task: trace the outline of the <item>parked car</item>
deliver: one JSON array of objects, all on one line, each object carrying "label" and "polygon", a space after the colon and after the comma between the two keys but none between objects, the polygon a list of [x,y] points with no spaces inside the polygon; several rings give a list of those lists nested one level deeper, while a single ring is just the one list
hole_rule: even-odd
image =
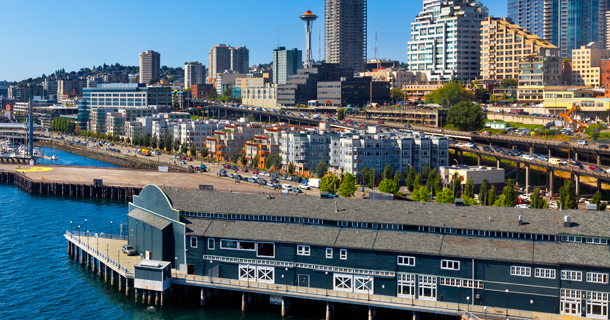
[{"label": "parked car", "polygon": [[547,161],[547,162],[549,161],[548,157],[540,155],[538,159],[541,161]]},{"label": "parked car", "polygon": [[378,121],[378,124],[384,124],[384,121]]},{"label": "parked car", "polygon": [[526,154],[522,155],[522,159],[523,158],[527,160],[535,160],[535,158],[531,155]]},{"label": "parked car", "polygon": [[241,171],[244,172],[248,172],[248,169],[246,168],[242,168]]},{"label": "parked car", "polygon": [[601,148],[608,149],[608,145],[602,144],[603,145],[598,145],[598,148]]},{"label": "parked car", "polygon": [[596,166],[593,165],[589,166],[590,171],[591,170],[593,170],[600,169]]},{"label": "parked car", "polygon": [[298,193],[303,193],[303,191],[296,187],[294,187],[290,190],[293,192]]},{"label": "parked car", "polygon": [[578,143],[576,144],[581,145],[586,145],[589,143],[585,140],[580,140],[576,142]]},{"label": "parked car", "polygon": [[484,135],[491,135],[491,132],[485,131],[480,134]]},{"label": "parked car", "polygon": [[258,179],[261,177],[257,174],[253,174],[252,177],[254,179]]},{"label": "parked car", "polygon": [[599,168],[593,170],[592,171],[600,173],[607,173],[605,171]]},{"label": "parked car", "polygon": [[300,187],[299,188],[306,190],[310,190],[312,188],[307,184],[302,184],[298,186]]},{"label": "parked car", "polygon": [[516,207],[514,208],[519,208],[526,209],[530,208],[529,204],[519,204],[514,206]]},{"label": "parked car", "polygon": [[128,244],[124,244],[121,249],[123,253],[129,255],[127,256],[137,255],[137,250],[136,252],[135,248]]}]

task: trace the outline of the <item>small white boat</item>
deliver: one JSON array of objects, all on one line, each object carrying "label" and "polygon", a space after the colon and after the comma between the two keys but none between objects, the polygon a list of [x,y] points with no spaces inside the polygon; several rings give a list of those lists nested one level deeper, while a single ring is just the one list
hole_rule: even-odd
[{"label": "small white boat", "polygon": [[50,158],[52,159],[50,160],[58,160],[58,156],[54,155],[53,154]]}]

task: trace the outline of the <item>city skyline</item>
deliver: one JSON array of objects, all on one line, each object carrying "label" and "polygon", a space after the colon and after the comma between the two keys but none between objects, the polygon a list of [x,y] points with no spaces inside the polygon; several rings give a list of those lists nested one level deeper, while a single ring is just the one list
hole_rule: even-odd
[{"label": "city skyline", "polygon": [[[160,16],[168,10],[165,2],[149,1],[145,7],[134,3],[110,0],[93,7],[89,4],[64,1],[57,3],[37,2],[24,11],[22,6],[14,2],[4,3],[5,12],[12,12],[0,21],[0,27],[8,31],[4,37],[5,49],[0,52],[0,80],[15,81],[51,74],[58,69],[77,71],[81,68],[116,63],[133,66],[139,65],[138,53],[148,50],[154,50],[164,56],[161,64],[171,67],[182,67],[185,61],[207,61],[207,53],[213,45],[220,43],[235,46],[247,46],[250,50],[250,65],[272,62],[274,50],[278,45],[278,25],[280,46],[305,50],[305,31],[299,17],[307,8],[322,18],[324,11],[324,1],[320,0],[304,3],[271,2],[269,7],[279,9],[262,11],[258,3],[237,0],[230,15],[220,13],[223,7],[221,3],[199,3],[195,1],[179,1],[171,6],[180,9],[189,8],[188,13],[207,12],[204,19],[178,19],[173,24],[171,18]],[[374,30],[377,23],[379,58],[407,61],[407,43],[410,38],[410,23],[421,9],[423,0],[412,0],[401,2],[379,0],[368,4],[368,60],[375,56]],[[313,59],[318,60],[319,35],[323,32],[323,23],[321,19],[314,24],[312,35]],[[493,16],[506,16],[506,0],[500,1],[483,1]],[[62,25],[71,24],[70,33],[57,33],[56,22],[36,23],[24,23],[24,21],[48,21],[54,14],[63,16]],[[254,28],[250,26],[259,22],[261,26]],[[220,12],[215,17],[208,12]],[[324,58],[323,46],[319,55]]]}]

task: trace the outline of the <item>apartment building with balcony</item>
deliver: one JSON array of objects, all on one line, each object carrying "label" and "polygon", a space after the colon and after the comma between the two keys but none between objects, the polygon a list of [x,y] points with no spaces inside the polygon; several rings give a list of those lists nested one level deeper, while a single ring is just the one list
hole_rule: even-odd
[{"label": "apartment building with balcony", "polygon": [[116,112],[106,113],[106,134],[116,135],[121,136],[125,136],[125,119],[121,113]]},{"label": "apartment building with balcony", "polygon": [[258,163],[253,164],[257,167],[262,168],[266,168],[266,162],[270,155],[274,155],[279,153],[279,140],[276,139],[263,134],[264,135],[257,135],[251,140],[245,143],[244,149],[244,153],[248,163],[253,163],[251,162],[258,158]]},{"label": "apartment building with balcony", "polygon": [[600,87],[602,84],[601,78],[602,70],[602,59],[610,59],[610,50],[607,50],[602,42],[592,42],[582,46],[578,49],[572,49],[572,84],[578,86],[585,86]]},{"label": "apartment building with balcony", "polygon": [[259,125],[247,123],[242,125],[234,124],[227,125],[221,130],[214,131],[212,137],[206,137],[205,141],[208,151],[212,157],[221,161],[229,160],[232,155],[237,152],[241,152],[243,150],[245,143],[251,140],[256,136],[262,134],[263,128]]},{"label": "apartment building with balcony", "polygon": [[519,71],[518,84],[520,87],[527,86],[557,86],[561,85],[562,77],[562,59],[557,56],[530,56],[523,58],[519,61],[518,66]]},{"label": "apartment building with balcony", "polygon": [[330,157],[330,144],[333,133],[327,131],[316,129],[292,131],[281,132],[280,153],[282,157],[282,165],[284,170],[287,170],[290,163],[294,164],[295,172],[299,174],[307,174],[308,171],[314,171],[320,161],[328,166]]},{"label": "apartment building with balcony", "polygon": [[506,18],[487,17],[481,24],[480,77],[484,80],[499,80],[511,78],[517,80],[520,73],[519,62],[526,58],[534,56],[559,57],[559,49],[555,46]]},{"label": "apartment building with balcony", "polygon": [[197,150],[201,150],[206,144],[206,137],[211,137],[215,131],[222,130],[225,126],[216,120],[195,120],[193,121],[184,121],[178,122],[173,127],[173,138],[179,140],[181,144],[185,144],[189,146],[194,145]]}]

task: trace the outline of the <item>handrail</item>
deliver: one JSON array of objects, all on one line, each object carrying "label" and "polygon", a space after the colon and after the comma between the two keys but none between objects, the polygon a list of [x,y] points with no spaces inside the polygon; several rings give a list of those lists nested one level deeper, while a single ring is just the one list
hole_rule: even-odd
[{"label": "handrail", "polygon": [[[73,234],[75,232],[66,231],[65,236],[74,242],[86,249],[92,252],[104,260],[109,264],[115,267],[126,274],[133,274],[133,272],[130,272],[128,269],[98,250],[98,249],[93,247],[87,243],[83,241],[77,236]],[[81,233],[83,232],[79,232],[79,234]]]}]

